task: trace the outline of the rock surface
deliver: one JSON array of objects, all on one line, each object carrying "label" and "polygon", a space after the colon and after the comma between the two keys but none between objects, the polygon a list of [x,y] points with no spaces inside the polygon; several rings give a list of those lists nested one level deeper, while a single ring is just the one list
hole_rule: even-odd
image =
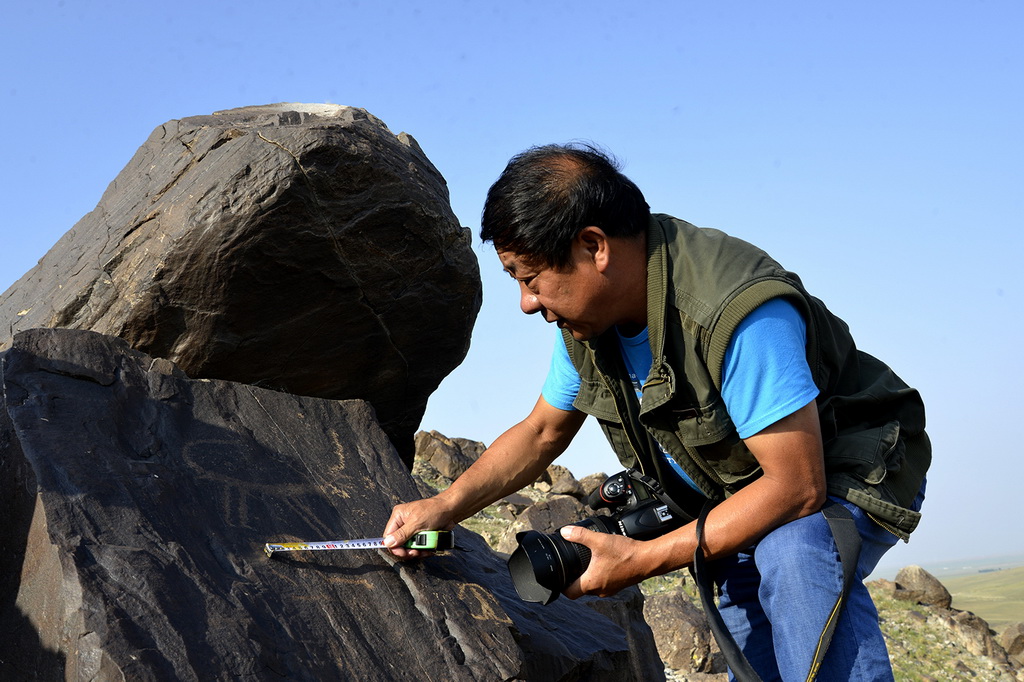
[{"label": "rock surface", "polygon": [[582,597],[580,602],[618,624],[626,634],[631,653],[630,666],[633,678],[647,682],[656,682],[665,679],[665,665],[660,659],[655,637],[651,627],[643,618],[645,598],[638,586],[631,586],[610,597]]},{"label": "rock surface", "polygon": [[643,608],[645,619],[652,629],[660,656],[666,666],[671,669],[699,673],[725,673],[725,662],[710,631],[707,619],[699,604],[680,589],[647,596]]},{"label": "rock surface", "polygon": [[191,377],[228,379],[308,396],[370,400],[384,429],[410,467],[414,436],[430,393],[465,356],[482,295],[479,273],[468,230],[461,228],[450,207],[445,182],[410,135],[393,135],[382,122],[361,109],[328,105],[284,104],[232,110],[177,120],[159,126],[105,192],[96,209],[80,220],[38,263],[0,298],[0,351],[17,331],[43,326],[86,329],[120,337],[148,355],[170,359]]},{"label": "rock surface", "polygon": [[269,560],[262,551],[264,542],[373,536],[380,532],[394,502],[417,497],[415,484],[364,401],[335,401],[290,395],[233,382],[189,379],[169,361],[150,358],[114,338],[85,331],[42,329],[20,333],[2,357],[3,406],[0,410],[0,503],[6,519],[0,528],[2,594],[0,598],[0,679],[219,680],[223,679],[494,680],[644,680],[629,648],[638,635],[579,603],[563,599],[547,607],[525,604],[516,597],[503,562],[476,534],[457,528],[459,550],[403,565],[381,551],[297,552]]},{"label": "rock surface", "polygon": [[950,611],[946,621],[947,626],[955,638],[974,656],[983,656],[1005,662],[1006,654],[998,644],[986,621],[969,611]]}]

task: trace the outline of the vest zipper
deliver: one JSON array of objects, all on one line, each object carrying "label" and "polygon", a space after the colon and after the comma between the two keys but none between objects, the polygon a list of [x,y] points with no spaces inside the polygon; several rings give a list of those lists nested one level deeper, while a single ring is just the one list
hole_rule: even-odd
[{"label": "vest zipper", "polygon": [[869,512],[865,512],[869,518],[881,527],[898,538],[898,539],[902,538],[900,534],[893,525],[877,517],[873,514]]}]

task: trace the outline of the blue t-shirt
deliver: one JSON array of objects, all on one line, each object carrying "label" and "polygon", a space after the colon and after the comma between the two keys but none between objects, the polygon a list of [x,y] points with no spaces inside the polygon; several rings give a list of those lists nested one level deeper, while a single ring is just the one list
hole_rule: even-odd
[{"label": "blue t-shirt", "polygon": [[[775,298],[756,308],[739,324],[730,341],[724,357],[721,396],[741,438],[749,437],[808,404],[818,393],[806,360],[806,323],[793,305],[784,299]],[[578,392],[580,380],[559,334],[542,395],[548,403],[559,409],[570,410]],[[640,387],[649,374],[652,361],[647,329],[634,337],[619,337],[625,363],[639,399],[641,395]],[[686,481],[693,485],[674,460],[666,454],[666,458]]]}]

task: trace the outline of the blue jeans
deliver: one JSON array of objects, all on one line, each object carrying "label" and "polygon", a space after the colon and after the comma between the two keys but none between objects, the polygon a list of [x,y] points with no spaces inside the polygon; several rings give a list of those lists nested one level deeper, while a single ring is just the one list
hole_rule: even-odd
[{"label": "blue jeans", "polygon": [[[709,567],[720,592],[719,607],[723,620],[761,680],[805,680],[827,617],[835,604],[842,587],[842,569],[830,527],[819,512],[784,525],[768,534],[752,550],[712,562]],[[870,519],[864,511],[849,502],[831,497],[850,510],[863,541],[855,579],[816,680],[873,681],[893,680],[890,662],[874,604],[863,582],[885,552],[896,543],[897,537]],[[913,507],[920,509],[924,487]]]}]

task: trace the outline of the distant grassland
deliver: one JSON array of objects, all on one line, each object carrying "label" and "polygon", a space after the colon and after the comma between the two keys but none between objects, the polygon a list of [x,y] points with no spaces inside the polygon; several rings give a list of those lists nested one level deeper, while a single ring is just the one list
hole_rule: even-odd
[{"label": "distant grassland", "polygon": [[952,607],[956,609],[970,611],[986,620],[994,631],[1001,632],[1009,623],[1024,622],[1024,567],[1013,568],[942,579],[942,581],[953,597]]}]

